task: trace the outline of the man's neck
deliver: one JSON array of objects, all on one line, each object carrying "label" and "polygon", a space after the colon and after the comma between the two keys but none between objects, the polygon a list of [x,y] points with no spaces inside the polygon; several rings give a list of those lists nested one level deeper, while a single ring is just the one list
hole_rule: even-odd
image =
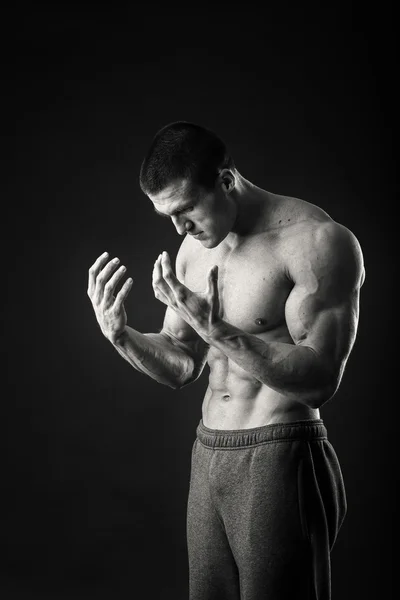
[{"label": "man's neck", "polygon": [[233,228],[226,238],[229,244],[237,244],[243,238],[253,233],[257,233],[263,231],[268,220],[268,214],[272,208],[272,204],[271,195],[266,191],[256,186],[244,178],[240,174],[237,178],[237,184],[232,193],[232,200],[236,203],[237,215]]}]

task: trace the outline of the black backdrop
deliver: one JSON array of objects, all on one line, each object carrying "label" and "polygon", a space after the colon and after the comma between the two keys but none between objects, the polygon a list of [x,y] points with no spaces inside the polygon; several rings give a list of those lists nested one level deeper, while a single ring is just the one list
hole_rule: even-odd
[{"label": "black backdrop", "polygon": [[155,216],[137,181],[141,159],[154,133],[166,123],[183,118],[213,128],[228,143],[241,174],[263,188],[315,202],[356,234],[363,248],[367,274],[362,292],[359,334],[337,397],[321,410],[341,463],[347,488],[349,511],[332,555],[334,599],[388,598],[391,590],[394,483],[390,460],[394,453],[396,396],[384,388],[393,380],[391,360],[393,275],[391,232],[394,191],[393,98],[393,14],[381,3],[378,15],[350,2],[321,10],[289,7],[273,8],[200,6],[161,12],[158,6],[124,9],[30,8],[3,15],[2,82],[4,150],[2,188],[5,339],[2,348],[8,388],[2,399],[2,563],[1,590],[3,598],[187,599],[185,516],[191,450],[208,373],[195,384],[176,393],[134,372],[100,334],[86,292],[88,266],[105,250],[119,257],[135,280],[127,305],[129,324],[143,332],[160,330],[164,310],[151,293],[151,271],[155,257],[166,248],[174,259],[180,240],[170,223]]}]

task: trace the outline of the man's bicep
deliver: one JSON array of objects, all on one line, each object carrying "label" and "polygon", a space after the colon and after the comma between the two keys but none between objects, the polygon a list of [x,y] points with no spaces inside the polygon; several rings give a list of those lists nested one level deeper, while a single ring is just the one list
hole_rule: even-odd
[{"label": "man's bicep", "polygon": [[321,359],[335,371],[339,371],[350,353],[357,332],[359,295],[358,291],[351,292],[347,299],[343,299],[339,302],[333,302],[299,286],[295,286],[292,291],[286,303],[286,322],[293,341],[297,344],[310,347]]},{"label": "man's bicep", "polygon": [[353,345],[357,330],[359,306],[359,291],[363,281],[364,271],[361,252],[357,241],[349,231],[332,224],[313,238],[313,244],[303,260],[298,260],[292,267],[294,286],[287,300],[285,310],[287,326],[295,343],[311,347],[336,377],[341,372]]}]

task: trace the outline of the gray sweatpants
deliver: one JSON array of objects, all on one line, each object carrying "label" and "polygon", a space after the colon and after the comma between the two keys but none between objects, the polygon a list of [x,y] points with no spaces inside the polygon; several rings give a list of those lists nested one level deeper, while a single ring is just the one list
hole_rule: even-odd
[{"label": "gray sweatpants", "polygon": [[327,432],[322,420],[309,420],[242,430],[210,430],[200,421],[193,447],[187,525],[190,583],[190,600],[330,600],[330,553],[346,512],[345,489],[337,456],[327,437]]}]

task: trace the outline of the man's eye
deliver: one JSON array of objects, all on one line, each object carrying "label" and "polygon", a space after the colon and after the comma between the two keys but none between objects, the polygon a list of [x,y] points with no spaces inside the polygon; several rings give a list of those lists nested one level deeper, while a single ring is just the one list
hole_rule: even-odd
[{"label": "man's eye", "polygon": [[183,209],[176,214],[181,214],[189,212],[193,210],[193,206],[189,206],[189,207]]}]

